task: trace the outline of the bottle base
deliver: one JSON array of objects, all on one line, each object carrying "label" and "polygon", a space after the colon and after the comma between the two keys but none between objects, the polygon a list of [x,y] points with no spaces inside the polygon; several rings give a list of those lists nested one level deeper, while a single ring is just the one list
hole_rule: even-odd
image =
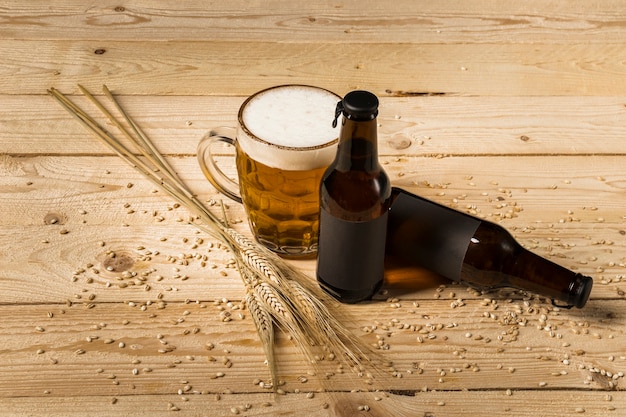
[{"label": "bottle base", "polygon": [[379,291],[383,283],[382,279],[372,287],[361,290],[350,290],[337,288],[327,283],[319,277],[317,279],[320,286],[324,291],[342,303],[351,304],[369,300]]}]

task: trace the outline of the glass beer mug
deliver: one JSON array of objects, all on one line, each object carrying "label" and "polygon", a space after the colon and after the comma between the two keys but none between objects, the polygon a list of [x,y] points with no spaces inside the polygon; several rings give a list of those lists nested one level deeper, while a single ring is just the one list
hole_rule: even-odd
[{"label": "glass beer mug", "polygon": [[[237,129],[227,128],[216,128],[202,139],[198,146],[198,160],[203,173],[216,189],[232,199],[243,204],[254,236],[260,243],[282,256],[289,257],[307,257],[316,253],[318,244],[319,220],[319,187],[322,175],[335,156],[339,129],[332,127],[333,114],[340,97],[330,91],[317,87],[301,85],[284,85],[270,88],[257,93],[248,98],[239,108]],[[219,142],[234,145],[238,182],[228,177],[216,164],[212,145]]]}]

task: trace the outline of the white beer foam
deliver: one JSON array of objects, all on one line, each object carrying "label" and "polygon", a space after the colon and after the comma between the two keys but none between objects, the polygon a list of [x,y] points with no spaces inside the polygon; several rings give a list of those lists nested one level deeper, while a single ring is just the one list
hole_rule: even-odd
[{"label": "white beer foam", "polygon": [[[237,139],[241,147],[249,156],[258,161],[270,166],[293,170],[311,169],[330,164],[335,154],[339,128],[333,128],[332,123],[336,106],[340,98],[331,92],[316,87],[291,85],[273,88],[262,92],[252,97],[244,106],[240,115],[240,123],[246,127],[240,130]],[[330,142],[336,142],[329,146]]]}]

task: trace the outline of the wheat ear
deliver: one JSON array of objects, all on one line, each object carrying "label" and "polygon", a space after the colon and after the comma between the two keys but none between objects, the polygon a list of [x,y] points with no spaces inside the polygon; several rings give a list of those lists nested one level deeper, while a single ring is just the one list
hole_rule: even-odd
[{"label": "wheat ear", "polygon": [[269,368],[271,381],[273,387],[276,387],[278,382],[277,377],[276,363],[274,357],[274,353],[273,349],[274,343],[274,332],[273,319],[266,309],[265,309],[259,304],[254,292],[248,290],[244,298],[245,304],[253,319],[257,330],[258,335],[261,341]]}]

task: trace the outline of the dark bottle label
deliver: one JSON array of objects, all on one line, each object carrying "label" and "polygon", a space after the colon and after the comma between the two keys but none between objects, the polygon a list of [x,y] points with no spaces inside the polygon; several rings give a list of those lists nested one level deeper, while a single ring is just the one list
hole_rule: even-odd
[{"label": "dark bottle label", "polygon": [[388,234],[387,255],[396,256],[441,275],[449,279],[459,281],[464,259],[471,239],[481,223],[479,219],[472,217],[395,188],[393,193],[400,192],[390,208]]},{"label": "dark bottle label", "polygon": [[389,213],[385,212],[382,216],[370,221],[360,222],[347,221],[335,217],[322,208],[320,218],[320,233],[318,253],[318,264],[317,275],[323,281],[339,290],[360,291],[375,288],[377,283],[382,281],[384,273],[384,259],[387,219]]}]

